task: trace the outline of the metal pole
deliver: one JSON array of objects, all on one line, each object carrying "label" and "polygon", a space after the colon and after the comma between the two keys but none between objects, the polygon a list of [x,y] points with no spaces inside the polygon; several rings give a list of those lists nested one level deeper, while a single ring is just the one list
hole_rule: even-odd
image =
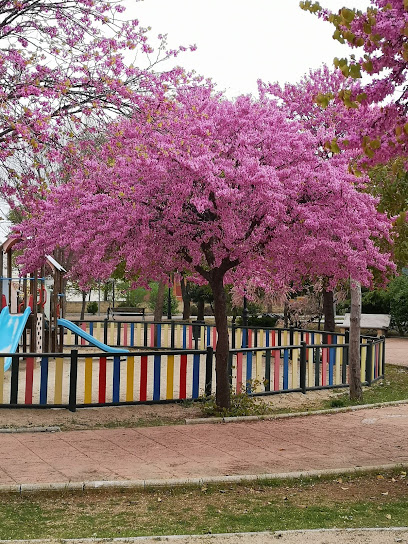
[{"label": "metal pole", "polygon": [[168,294],[167,313],[167,319],[170,320],[172,319],[171,302],[171,277],[169,274],[169,281]]}]

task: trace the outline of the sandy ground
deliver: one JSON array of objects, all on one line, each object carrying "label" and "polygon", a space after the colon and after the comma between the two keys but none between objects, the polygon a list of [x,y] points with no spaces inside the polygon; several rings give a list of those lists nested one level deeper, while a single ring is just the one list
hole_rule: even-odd
[{"label": "sandy ground", "polygon": [[[146,425],[153,426],[163,424],[171,424],[184,423],[186,419],[192,419],[204,416],[198,404],[184,403],[177,404],[143,405],[90,408],[83,408],[74,413],[70,412],[66,409],[10,409],[0,410],[0,429],[10,427],[16,428],[31,427],[57,426],[64,430],[75,430],[106,427]],[[276,395],[264,397],[263,401],[268,402],[273,408],[282,409],[289,408],[301,411],[312,410],[320,400],[334,397],[344,391],[333,391],[323,390],[308,392],[306,396],[299,393]]]},{"label": "sandy ground", "polygon": [[[267,533],[244,533],[225,535],[193,536],[183,537],[174,536],[168,537],[158,537],[125,539],[114,539],[92,540],[94,542],[102,542],[106,544],[130,543],[137,544],[167,543],[182,544],[273,544],[277,543],[286,544],[375,544],[408,543],[408,528],[402,529],[382,529],[378,530],[372,529],[334,530],[312,531],[298,531]],[[56,544],[62,542],[51,540],[36,540],[35,544]],[[78,540],[72,541],[64,539],[64,543],[89,544],[91,540]],[[0,544],[6,543],[11,544],[13,541],[0,541]],[[17,541],[21,544],[27,544],[31,541]]]}]

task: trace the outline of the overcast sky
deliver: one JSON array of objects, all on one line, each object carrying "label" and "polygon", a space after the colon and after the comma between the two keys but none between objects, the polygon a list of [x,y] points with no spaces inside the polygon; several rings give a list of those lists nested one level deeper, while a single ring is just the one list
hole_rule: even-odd
[{"label": "overcast sky", "polygon": [[[313,15],[300,9],[299,0],[124,0],[127,7],[126,18],[137,18],[143,27],[152,26],[151,37],[167,33],[169,47],[176,48],[180,45],[196,44],[198,48],[194,53],[186,52],[178,57],[176,63],[207,77],[211,77],[217,84],[219,90],[225,90],[229,97],[257,92],[257,78],[267,82],[296,82],[311,68],[318,68],[324,63],[331,65],[334,56],[347,56],[349,49],[332,39],[333,27]],[[323,6],[336,10],[344,6],[364,9],[370,4],[369,0],[320,0]],[[0,242],[4,239],[8,229],[8,222],[0,220]],[[0,217],[7,210],[0,204]]]},{"label": "overcast sky", "polygon": [[[299,8],[299,0],[146,0],[142,1],[126,0],[127,14],[139,19],[141,26],[152,26],[152,36],[168,33],[169,46],[197,44],[198,48],[195,53],[185,53],[178,57],[178,63],[207,77],[213,78],[220,90],[226,90],[229,97],[257,92],[257,78],[265,81],[296,82],[311,68],[319,68],[323,63],[330,64],[335,56],[347,56],[348,48],[332,39],[333,27],[315,16]],[[320,4],[334,11],[344,6],[364,9],[370,4],[369,0],[320,0]]]}]

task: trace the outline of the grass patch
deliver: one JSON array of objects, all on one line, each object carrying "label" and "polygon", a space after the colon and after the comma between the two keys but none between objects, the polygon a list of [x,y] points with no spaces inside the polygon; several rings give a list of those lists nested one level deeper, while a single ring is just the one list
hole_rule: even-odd
[{"label": "grass patch", "polygon": [[363,402],[350,401],[348,391],[329,400],[323,401],[322,408],[330,408],[350,406],[361,404],[373,404],[408,399],[408,368],[391,365],[386,365],[386,371],[385,378],[379,381],[374,383],[369,387],[364,387]]},{"label": "grass patch", "polygon": [[103,538],[175,534],[203,534],[212,533],[345,527],[385,527],[406,525],[406,514],[408,506],[408,489],[405,470],[381,474],[284,481],[268,481],[231,485],[205,485],[201,487],[155,488],[144,490],[91,490],[84,492],[50,492],[0,495],[0,539],[72,538],[98,537]]}]

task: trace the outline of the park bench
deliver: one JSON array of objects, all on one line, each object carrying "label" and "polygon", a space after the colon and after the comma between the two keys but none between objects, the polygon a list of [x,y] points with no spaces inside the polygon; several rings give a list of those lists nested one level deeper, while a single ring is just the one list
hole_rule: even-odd
[{"label": "park bench", "polygon": [[130,316],[128,317],[141,316],[145,320],[145,308],[131,307],[108,307],[107,314],[108,320],[111,315],[113,320],[115,316]]}]

